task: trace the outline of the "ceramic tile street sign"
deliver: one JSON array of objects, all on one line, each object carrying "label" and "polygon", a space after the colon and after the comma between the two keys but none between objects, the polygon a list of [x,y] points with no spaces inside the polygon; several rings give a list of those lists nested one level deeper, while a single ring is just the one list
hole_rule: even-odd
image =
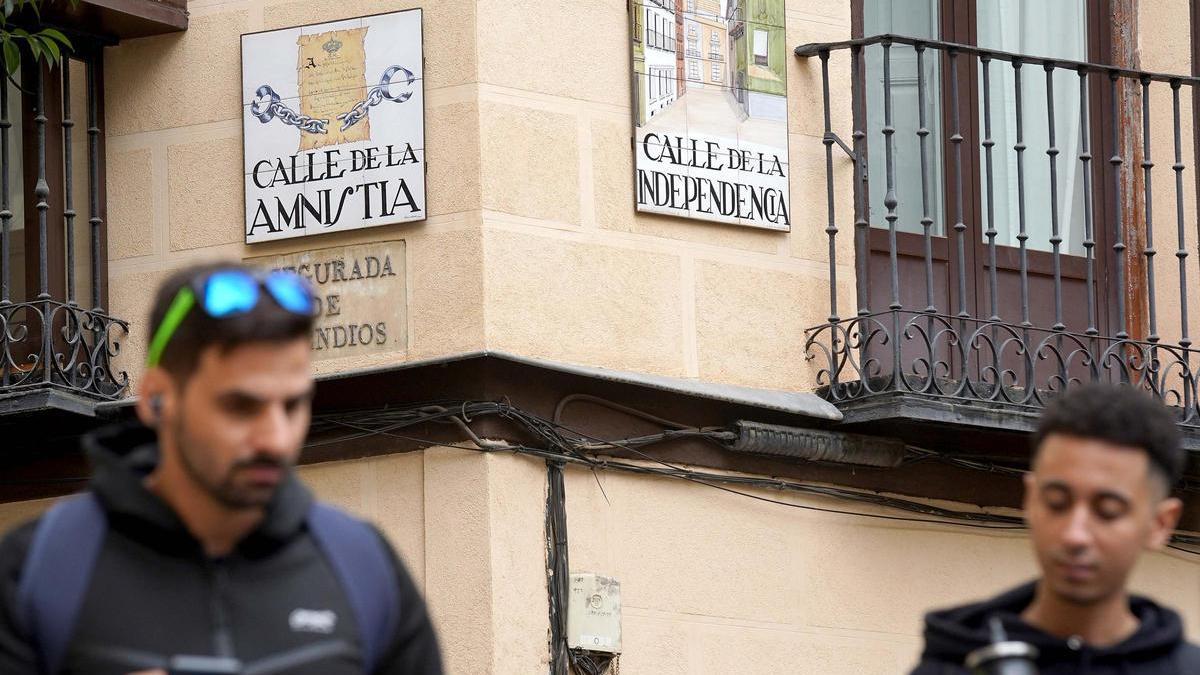
[{"label": "ceramic tile street sign", "polygon": [[379,15],[242,35],[242,82],[246,243],[251,243],[378,226],[426,218],[422,25],[420,8]]},{"label": "ceramic tile street sign", "polygon": [[789,170],[786,85],[786,65],[789,57],[784,28],[785,0],[634,0],[630,2],[635,166],[634,190],[636,210],[785,231],[790,229]]}]

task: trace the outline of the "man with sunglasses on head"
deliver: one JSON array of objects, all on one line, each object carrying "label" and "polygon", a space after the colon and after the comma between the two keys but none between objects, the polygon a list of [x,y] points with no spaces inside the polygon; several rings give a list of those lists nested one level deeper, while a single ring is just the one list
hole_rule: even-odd
[{"label": "man with sunglasses on head", "polygon": [[42,518],[13,530],[0,544],[0,673],[177,674],[439,675],[442,670],[436,638],[422,599],[407,571],[375,528],[314,500],[292,471],[308,429],[313,388],[310,348],[315,302],[306,281],[289,272],[261,272],[236,264],[196,266],[172,275],[159,290],[151,313],[147,368],[140,381],[137,412],[141,425],[102,430],[84,441],[95,470],[88,492],[59,502]]}]

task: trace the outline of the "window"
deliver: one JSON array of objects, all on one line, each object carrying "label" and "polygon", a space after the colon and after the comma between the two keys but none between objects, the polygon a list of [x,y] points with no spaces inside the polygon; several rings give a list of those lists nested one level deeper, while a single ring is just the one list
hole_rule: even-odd
[{"label": "window", "polygon": [[759,29],[753,30],[753,57],[755,65],[765,66],[769,66],[769,34],[767,30]]},{"label": "window", "polygon": [[722,73],[721,64],[717,63],[713,63],[711,66],[711,80],[716,83],[722,83]]},{"label": "window", "polygon": [[[0,323],[8,326],[0,329],[0,389],[45,381],[101,396],[115,396],[122,388],[107,375],[93,378],[76,370],[80,363],[108,366],[107,356],[96,355],[106,345],[94,336],[106,330],[113,320],[90,312],[107,306],[107,258],[102,91],[103,75],[100,48],[78,33],[72,36],[75,53],[52,70],[27,58],[9,82],[0,84],[7,89],[8,153],[0,158],[8,183],[8,217],[0,219],[0,232],[7,231],[7,257],[0,261]],[[67,335],[67,327],[94,321],[98,332],[74,340]],[[40,182],[50,190],[42,202],[34,191]],[[36,110],[39,93],[44,103],[41,111]],[[52,315],[53,325],[42,319]],[[102,133],[88,134],[89,127]]]},{"label": "window", "polygon": [[699,81],[700,79],[700,65],[698,61],[694,60],[689,60],[687,63],[688,75],[688,79]]},{"label": "window", "polygon": [[694,12],[696,8],[695,7],[695,0],[687,0],[685,7],[687,12]]},{"label": "window", "polygon": [[660,23],[661,19],[657,13],[650,12],[650,20],[648,28],[648,43],[651,47],[658,48],[662,47]]},{"label": "window", "polygon": [[[959,61],[960,110],[952,110],[947,68],[938,52],[926,51],[922,73],[912,48],[891,49],[892,94],[897,103],[894,108],[894,191],[899,201],[896,207],[900,277],[922,279],[925,272],[922,246],[924,205],[918,114],[922,111],[930,132],[928,144],[928,213],[934,240],[935,300],[940,309],[961,306],[973,317],[990,314],[987,225],[989,172],[993,197],[990,217],[996,231],[997,263],[995,273],[1001,288],[1018,289],[1020,281],[1020,227],[1024,225],[1027,239],[1029,315],[1035,326],[1055,323],[1050,178],[1046,73],[1040,66],[1024,68],[1020,89],[1023,114],[1023,211],[1018,185],[1015,124],[1016,86],[1012,65],[997,60],[990,63],[991,136],[995,147],[990,173],[980,141],[984,124],[982,66],[970,57]],[[1101,41],[1089,45],[1088,35],[1107,34],[1113,21],[1106,2],[1013,0],[977,3],[964,17],[953,3],[931,0],[900,5],[882,0],[864,0],[863,34],[893,33],[933,38],[1019,53],[1098,63],[1109,62]],[[1093,176],[1104,176],[1104,149],[1113,132],[1105,104],[1089,113],[1106,83],[1089,82],[1089,100],[1081,106],[1078,75],[1067,68],[1053,71],[1053,102],[1057,152],[1055,193],[1061,258],[1062,321],[1070,331],[1089,326],[1083,240],[1085,208],[1092,212],[1096,270],[1117,265],[1111,257],[1114,215],[1102,194],[1104,177],[1093,185],[1092,202],[1085,205],[1081,164],[1081,117],[1088,121]],[[874,226],[870,243],[872,275],[889,269],[886,235],[886,163],[873,161],[868,164],[868,221]],[[958,217],[955,159],[948,139],[956,112],[967,135],[962,147],[962,208],[966,247],[962,261],[955,251],[952,226]],[[884,143],[879,140],[884,116],[882,87],[865,87],[868,158],[884,157]],[[1101,332],[1118,330],[1116,312],[1108,310],[1101,272],[1095,275],[1096,326]],[[874,46],[864,51],[864,81],[882,83],[882,47]],[[1000,292],[996,314],[1006,321],[1023,315],[1019,292]],[[888,282],[872,284],[871,306],[888,306]],[[926,304],[923,286],[901,300],[905,307]],[[918,74],[927,87],[924,111],[916,106]],[[966,279],[964,295],[957,288],[959,269]]]},{"label": "window", "polygon": [[[89,180],[88,95],[89,70],[100,87],[99,62],[92,66],[80,57],[63,61],[66,68],[42,69],[41,85],[45,99],[46,181],[51,189],[46,201],[47,245],[49,253],[48,293],[55,300],[74,300],[83,308],[93,307],[91,245],[92,201]],[[37,125],[35,119],[35,95],[38,79],[37,67],[25,62],[18,76],[20,85],[8,82],[9,156],[1,159],[7,164],[10,189],[10,258],[5,266],[9,277],[9,299],[15,302],[32,301],[39,293],[39,219],[34,192],[37,176]],[[64,149],[64,69],[69,90],[71,131],[71,164],[66,168]],[[103,238],[104,197],[102,181],[95,199]],[[98,169],[103,167],[103,141],[98,139]],[[64,230],[68,220],[66,204],[68,197],[71,202],[70,233]],[[107,274],[103,247],[96,263]],[[81,45],[78,56],[99,59],[99,51],[94,57]],[[100,306],[107,304],[101,287],[95,305]],[[73,269],[67,269],[69,243]],[[66,181],[69,177],[71,185],[68,195]]]}]

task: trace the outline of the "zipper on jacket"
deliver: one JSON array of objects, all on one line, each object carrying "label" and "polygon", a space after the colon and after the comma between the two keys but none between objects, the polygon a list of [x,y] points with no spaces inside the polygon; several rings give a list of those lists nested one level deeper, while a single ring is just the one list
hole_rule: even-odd
[{"label": "zipper on jacket", "polygon": [[207,559],[206,566],[209,578],[209,586],[210,610],[213,622],[213,636],[214,652],[216,656],[231,658],[235,656],[225,599],[228,586],[228,564],[222,559]]}]

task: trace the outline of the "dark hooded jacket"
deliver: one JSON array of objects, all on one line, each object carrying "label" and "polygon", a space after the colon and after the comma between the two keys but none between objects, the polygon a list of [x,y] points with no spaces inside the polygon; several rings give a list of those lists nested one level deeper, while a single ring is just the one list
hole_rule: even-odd
[{"label": "dark hooded jacket", "polygon": [[[65,657],[62,673],[98,675],[120,674],[161,665],[164,658],[176,655],[229,656],[248,664],[320,643],[323,656],[291,664],[284,672],[297,675],[362,675],[360,641],[347,598],[307,529],[306,518],[313,497],[293,475],[279,488],[259,526],[222,559],[210,558],[172,510],[142,484],[158,460],[153,434],[138,426],[108,429],[84,441],[95,471],[90,487],[104,508],[109,524]],[[436,638],[423,601],[402,563],[392,554],[401,604],[397,631],[376,673],[383,675],[440,675],[442,671]],[[17,527],[0,542],[0,674],[19,675],[38,673],[36,655],[17,617],[16,596],[20,576],[37,521]]]},{"label": "dark hooded jacket", "polygon": [[1200,673],[1200,649],[1184,641],[1182,622],[1176,613],[1145,598],[1130,596],[1130,608],[1139,621],[1138,630],[1124,641],[1108,647],[1095,648],[1075,638],[1064,639],[1050,635],[1022,621],[1019,615],[1032,603],[1036,583],[1031,582],[984,602],[932,612],[926,616],[925,647],[919,664],[911,675],[964,675],[968,672],[963,665],[968,653],[990,642],[987,621],[993,615],[1000,617],[1009,639],[1033,644],[1039,650],[1038,667],[1041,675],[1179,675]]}]

